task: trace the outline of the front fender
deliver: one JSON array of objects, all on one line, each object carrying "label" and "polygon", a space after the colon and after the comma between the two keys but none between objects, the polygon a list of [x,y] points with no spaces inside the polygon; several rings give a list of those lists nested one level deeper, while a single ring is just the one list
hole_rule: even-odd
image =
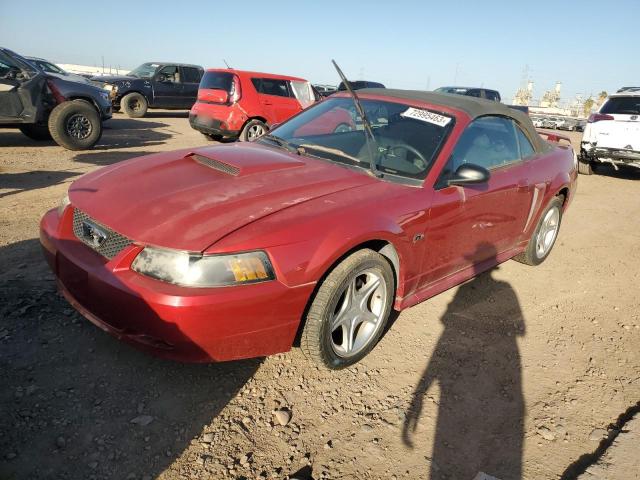
[{"label": "front fender", "polygon": [[[259,249],[266,250],[272,260],[278,279],[289,286],[296,286],[318,282],[332,266],[347,254],[362,245],[373,242],[379,245],[383,242],[392,244],[399,258],[398,285],[398,294],[403,294],[407,280],[415,277],[423,253],[422,242],[413,243],[414,236],[425,231],[426,207],[415,212],[411,206],[416,204],[404,188],[400,195],[383,195],[375,201],[371,201],[372,190],[376,190],[375,184],[360,188],[352,189],[325,197],[318,198],[260,219],[228,235],[207,249],[207,253],[223,253]],[[424,193],[421,189],[415,189],[413,193],[418,196]]]}]

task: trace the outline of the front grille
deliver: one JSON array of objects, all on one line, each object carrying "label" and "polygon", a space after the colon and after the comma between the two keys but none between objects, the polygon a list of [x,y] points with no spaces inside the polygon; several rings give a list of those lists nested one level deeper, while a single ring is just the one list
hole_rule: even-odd
[{"label": "front grille", "polygon": [[213,169],[220,171],[229,175],[236,176],[239,174],[239,169],[236,167],[201,155],[195,154],[191,154],[191,156],[194,160],[202,165],[206,166]]},{"label": "front grille", "polygon": [[[74,207],[73,220],[73,230],[76,237],[81,241],[98,253],[109,259],[112,259],[125,248],[134,243],[126,237],[95,221],[85,213]],[[91,222],[91,224],[96,225],[106,234],[106,238],[101,243],[97,244],[91,241],[85,234],[85,230],[82,224],[87,221]]]}]

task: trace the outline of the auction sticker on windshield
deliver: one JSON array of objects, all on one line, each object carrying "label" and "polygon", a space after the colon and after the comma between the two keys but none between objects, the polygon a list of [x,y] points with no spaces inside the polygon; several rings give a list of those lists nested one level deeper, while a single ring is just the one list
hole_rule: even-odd
[{"label": "auction sticker on windshield", "polygon": [[406,111],[400,114],[402,117],[414,119],[430,123],[443,127],[447,125],[451,120],[451,118],[431,112],[427,110],[409,107]]}]

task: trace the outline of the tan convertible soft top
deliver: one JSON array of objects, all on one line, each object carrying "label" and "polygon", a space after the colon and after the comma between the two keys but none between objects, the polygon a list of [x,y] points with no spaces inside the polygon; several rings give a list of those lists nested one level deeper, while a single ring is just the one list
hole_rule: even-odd
[{"label": "tan convertible soft top", "polygon": [[435,92],[378,88],[369,88],[356,91],[358,95],[368,94],[391,97],[406,100],[420,101],[434,105],[443,105],[463,112],[473,119],[486,115],[496,115],[509,117],[515,120],[523,129],[534,144],[537,152],[548,150],[550,145],[540,137],[528,115],[519,110],[513,109],[499,102],[468,96]]}]

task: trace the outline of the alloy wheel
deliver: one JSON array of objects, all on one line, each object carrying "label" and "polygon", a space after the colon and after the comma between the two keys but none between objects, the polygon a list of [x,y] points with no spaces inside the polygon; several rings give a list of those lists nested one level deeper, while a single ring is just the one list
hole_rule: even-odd
[{"label": "alloy wheel", "polygon": [[387,287],[386,282],[380,274],[372,270],[364,270],[352,276],[341,294],[336,306],[331,322],[331,345],[336,355],[346,358],[356,355],[368,346],[376,336],[383,323],[383,317],[386,310],[387,294]]},{"label": "alloy wheel", "polygon": [[266,132],[265,128],[261,125],[259,124],[255,124],[251,126],[250,126],[247,133],[247,137],[248,141],[254,141],[258,138],[265,134]]},{"label": "alloy wheel", "polygon": [[91,135],[93,129],[92,125],[90,121],[84,114],[76,113],[68,118],[65,127],[66,133],[71,137],[78,139],[85,139]]},{"label": "alloy wheel", "polygon": [[559,227],[560,213],[559,207],[555,206],[548,210],[538,231],[536,239],[536,254],[538,258],[543,258],[548,254],[556,239]]}]

